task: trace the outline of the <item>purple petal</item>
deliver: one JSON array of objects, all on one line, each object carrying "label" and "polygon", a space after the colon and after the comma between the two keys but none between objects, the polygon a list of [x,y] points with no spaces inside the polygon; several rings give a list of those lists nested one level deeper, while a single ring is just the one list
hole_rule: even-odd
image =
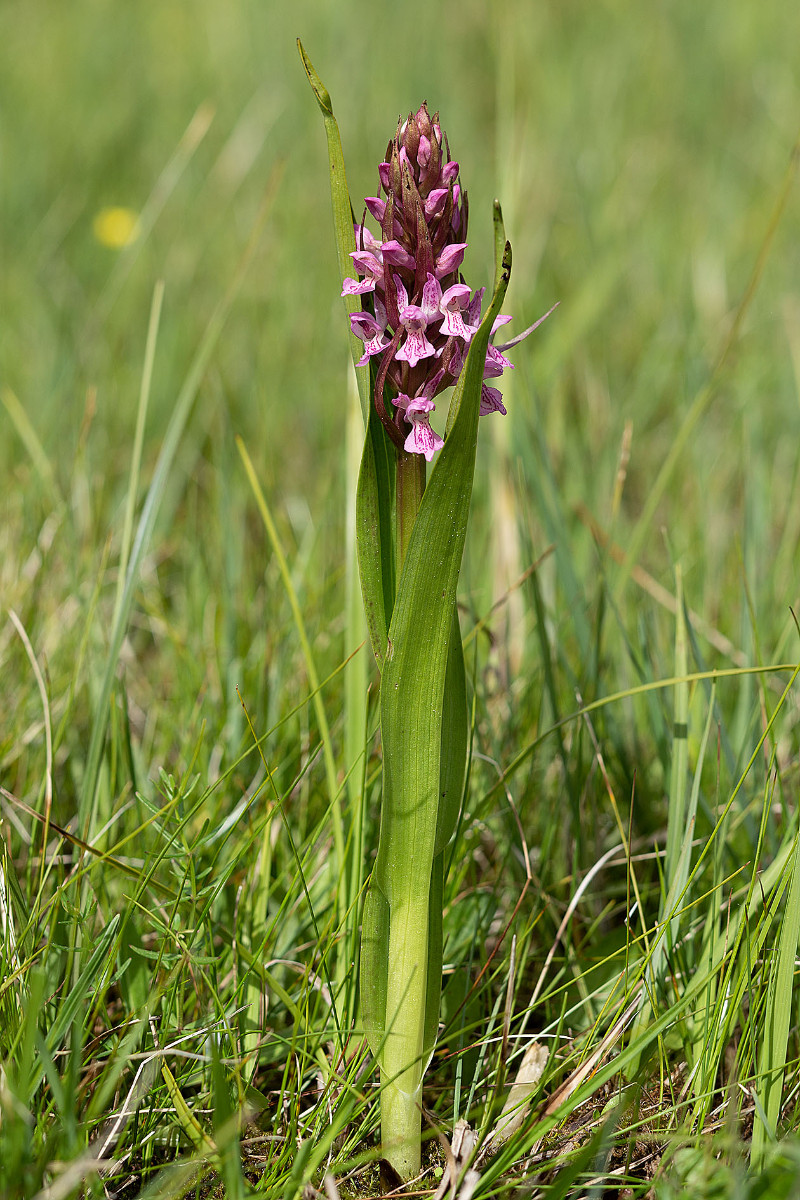
[{"label": "purple petal", "polygon": [[384,336],[384,327],[368,313],[360,312],[351,315],[350,319],[352,332],[364,342],[364,353],[357,365],[365,365],[371,356],[382,352],[390,343],[390,339]]},{"label": "purple petal", "polygon": [[421,414],[413,423],[411,431],[406,439],[404,446],[407,452],[423,454],[428,462],[432,460],[434,455],[445,443],[431,428],[428,421],[427,414]]},{"label": "purple petal", "polygon": [[379,197],[365,197],[365,204],[371,215],[380,223],[382,223],[386,206],[386,202]]},{"label": "purple petal", "polygon": [[459,171],[459,164],[453,160],[443,165],[442,172],[442,178],[443,182],[448,183],[456,178]]},{"label": "purple petal", "polygon": [[463,260],[465,251],[467,247],[467,243],[452,243],[444,248],[437,261],[435,271],[436,276],[440,279],[459,267]]},{"label": "purple petal", "polygon": [[434,356],[435,350],[426,337],[423,329],[409,329],[404,343],[397,352],[396,359],[407,361],[412,368],[422,359]]},{"label": "purple petal", "polygon": [[416,267],[415,259],[402,245],[399,241],[393,239],[383,243],[381,247],[384,259],[394,265],[401,266],[413,271]]},{"label": "purple petal", "polygon": [[428,323],[428,320],[425,312],[421,307],[414,304],[406,303],[400,310],[400,320],[402,325],[410,331],[424,330]]},{"label": "purple petal", "polygon": [[495,319],[490,332],[490,336],[493,336],[501,326],[510,322],[513,318],[509,315],[500,314]]},{"label": "purple petal", "polygon": [[401,279],[397,274],[393,274],[393,277],[397,292],[397,302],[398,310],[401,311],[408,306],[408,295]]},{"label": "purple petal", "polygon": [[448,369],[448,374],[455,379],[460,375],[464,365],[464,349],[462,343],[455,338],[452,343],[453,350]]},{"label": "purple petal", "polygon": [[374,274],[382,274],[382,264],[380,258],[380,251],[364,250],[357,250],[349,253],[361,273],[370,272]]},{"label": "purple petal", "polygon": [[476,291],[467,308],[467,322],[469,325],[476,326],[480,323],[480,317],[482,301],[485,291],[485,287]]},{"label": "purple petal", "polygon": [[424,210],[426,217],[431,218],[441,209],[448,194],[448,189],[444,188],[438,188],[431,191],[425,200],[424,205]]},{"label": "purple petal", "polygon": [[357,312],[350,315],[351,328],[354,334],[363,340],[370,338],[383,331],[385,327],[380,325],[378,321],[370,314],[365,312]]},{"label": "purple petal", "polygon": [[474,327],[467,326],[460,311],[454,312],[450,310],[446,310],[444,314],[444,320],[441,328],[443,332],[450,336],[461,338],[467,342],[469,342],[476,331]]},{"label": "purple petal", "polygon": [[454,284],[445,291],[442,295],[442,305],[453,310],[457,307],[459,310],[463,310],[468,304],[470,295],[470,288],[464,284]]},{"label": "purple petal", "polygon": [[344,297],[348,295],[360,295],[375,289],[375,277],[368,277],[361,281],[347,277],[343,282],[343,288],[340,296]]},{"label": "purple petal", "polygon": [[454,284],[443,293],[440,308],[444,318],[441,330],[449,336],[459,337],[469,342],[476,331],[475,327],[467,325],[464,320],[462,313],[463,308],[467,306],[471,290],[465,284]]},{"label": "purple petal", "polygon": [[500,377],[506,368],[514,369],[514,364],[507,358],[495,347],[491,345],[487,348],[487,353],[483,378]]},{"label": "purple petal", "polygon": [[436,404],[432,401],[423,395],[411,399],[405,407],[406,415],[417,413],[426,413],[435,410]]},{"label": "purple petal", "polygon": [[497,411],[506,416],[507,411],[502,402],[502,394],[496,389],[482,383],[482,385],[479,415],[487,415],[492,412]]},{"label": "purple petal", "polygon": [[364,249],[376,253],[380,253],[380,242],[376,239],[367,226],[355,223],[354,226],[356,244],[360,249],[363,243]]},{"label": "purple petal", "polygon": [[452,231],[457,234],[460,230],[462,226],[462,207],[460,201],[461,191],[460,187],[457,183],[453,189],[453,195],[454,201],[451,222]]},{"label": "purple petal", "polygon": [[433,274],[428,273],[427,280],[422,292],[422,308],[429,323],[441,317],[440,307],[442,299],[442,291],[440,283]]}]

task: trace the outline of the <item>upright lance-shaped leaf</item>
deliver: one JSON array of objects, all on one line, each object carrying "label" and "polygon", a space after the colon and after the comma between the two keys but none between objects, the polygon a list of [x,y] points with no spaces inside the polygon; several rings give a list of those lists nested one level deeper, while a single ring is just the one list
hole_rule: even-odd
[{"label": "upright lance-shaped leaf", "polygon": [[[299,39],[297,45],[305,71],[323,117],[327,141],[331,194],[337,254],[340,277],[342,281],[350,273],[352,264],[350,256],[356,249],[353,212],[347,182],[341,139],[337,122],[334,116],[330,96],[310,61]],[[370,403],[370,386],[369,371],[366,365],[358,366],[356,361],[361,357],[363,346],[351,332],[350,342],[364,421],[367,426]],[[344,301],[348,315],[361,310],[360,299],[356,296],[345,296]]]},{"label": "upright lance-shaped leaf", "polygon": [[[369,366],[358,364],[364,345],[350,332],[350,344],[366,431],[357,495],[357,544],[363,596],[372,646],[379,668],[382,664],[394,592],[394,561],[392,543],[390,498],[393,492],[394,456],[382,425],[374,411]],[[337,255],[340,277],[343,281],[353,269],[351,255],[356,249],[353,212],[348,189],[340,134],[330,97],[298,38],[298,47],[303,65],[323,117],[328,149],[330,183]],[[343,297],[348,315],[361,311],[361,301],[355,294]]]},{"label": "upright lance-shaped leaf", "polygon": [[394,489],[395,454],[376,411],[371,405],[360,470],[356,500],[356,538],[361,585],[368,630],[378,669],[382,670],[394,600],[395,576],[395,559],[392,526],[391,499]]}]

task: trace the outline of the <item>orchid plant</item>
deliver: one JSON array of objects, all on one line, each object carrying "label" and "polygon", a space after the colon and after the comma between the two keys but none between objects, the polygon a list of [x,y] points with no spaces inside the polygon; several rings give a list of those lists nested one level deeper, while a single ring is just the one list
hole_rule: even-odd
[{"label": "orchid plant", "polygon": [[[381,1138],[383,1155],[403,1179],[411,1179],[420,1169],[422,1079],[434,1049],[438,1024],[442,966],[442,907],[446,851],[454,833],[465,783],[468,743],[466,680],[456,597],[474,474],[479,416],[506,411],[495,382],[511,364],[505,352],[532,332],[545,317],[511,340],[496,346],[494,336],[512,318],[500,312],[510,277],[511,249],[505,238],[499,205],[495,205],[495,277],[491,302],[483,311],[484,289],[473,291],[460,273],[467,246],[468,203],[437,114],[430,115],[425,104],[399,124],[378,169],[380,194],[366,198],[361,222],[355,220],[348,193],[340,136],[328,94],[300,45],[300,54],[326,126],[337,248],[366,430],[356,501],[359,572],[372,649],[381,675],[380,702],[383,778],[379,844],[364,904],[360,964],[361,1015],[369,1046],[381,1070]],[[452,388],[444,437],[430,424],[437,397]],[[367,214],[373,218],[378,232],[367,227]]]}]

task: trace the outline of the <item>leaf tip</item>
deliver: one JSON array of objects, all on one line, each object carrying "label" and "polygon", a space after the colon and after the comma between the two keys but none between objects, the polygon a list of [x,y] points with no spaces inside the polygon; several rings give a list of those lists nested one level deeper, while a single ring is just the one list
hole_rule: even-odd
[{"label": "leaf tip", "polygon": [[330,96],[310,61],[300,39],[296,38],[298,49],[304,69],[320,108],[325,115],[332,116],[333,112]]}]

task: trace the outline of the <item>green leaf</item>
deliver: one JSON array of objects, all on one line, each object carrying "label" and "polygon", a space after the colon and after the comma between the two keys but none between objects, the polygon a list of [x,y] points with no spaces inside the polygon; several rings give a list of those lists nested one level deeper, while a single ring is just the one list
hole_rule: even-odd
[{"label": "green leaf", "polygon": [[781,923],[777,953],[771,964],[764,1027],[759,1065],[763,1078],[758,1080],[758,1091],[763,1102],[763,1109],[754,1123],[751,1156],[751,1162],[755,1168],[763,1167],[769,1142],[779,1123],[781,1111],[788,1042],[793,1010],[793,984],[798,944],[800,940],[800,837],[795,848],[787,902]]},{"label": "green leaf", "polygon": [[[88,1008],[91,1001],[96,994],[116,954],[115,939],[121,916],[117,913],[103,929],[99,935],[94,951],[73,987],[62,1003],[55,1020],[47,1033],[46,1044],[50,1056],[54,1057],[81,1008]],[[37,1059],[28,1082],[28,1095],[32,1098],[43,1077],[45,1069],[41,1059]]]},{"label": "green leaf", "polygon": [[[363,352],[363,345],[350,330],[349,340],[366,432],[358,483],[356,521],[358,558],[363,598],[372,647],[380,671],[383,662],[394,595],[394,558],[391,513],[391,498],[393,494],[394,453],[372,403],[372,384],[369,366],[357,364]],[[298,38],[298,49],[310,84],[322,114],[327,141],[331,196],[339,273],[342,280],[352,272],[351,252],[355,251],[354,216],[350,200],[340,134],[329,95]],[[345,296],[344,301],[348,315],[361,311],[361,302],[358,296]]]},{"label": "green leaf", "polygon": [[378,669],[382,670],[394,600],[395,576],[395,562],[391,507],[391,499],[394,489],[395,454],[375,408],[371,405],[359,476],[356,500],[356,537],[360,579],[368,630]]},{"label": "green leaf", "polygon": [[453,603],[450,642],[445,679],[441,731],[441,756],[439,802],[435,847],[435,855],[440,854],[445,849],[455,830],[464,784],[468,741],[468,720],[464,655],[457,606]]},{"label": "green leaf", "polygon": [[[341,139],[337,122],[334,116],[330,96],[310,61],[299,39],[297,43],[303,66],[323,117],[327,143],[335,236],[340,278],[351,276],[353,265],[349,254],[356,250],[353,213],[347,182]],[[363,344],[350,332],[350,342],[364,421],[366,427],[370,408],[370,377],[368,367],[355,365],[363,353]],[[348,315],[362,310],[359,296],[345,296],[344,301]]]}]

